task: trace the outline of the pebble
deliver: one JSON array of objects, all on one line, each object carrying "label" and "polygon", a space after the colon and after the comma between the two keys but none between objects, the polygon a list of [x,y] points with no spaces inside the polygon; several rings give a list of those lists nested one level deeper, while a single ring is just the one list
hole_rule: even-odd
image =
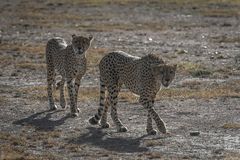
[{"label": "pebble", "polygon": [[191,131],[190,134],[192,136],[199,136],[200,134],[200,132],[198,131]]}]

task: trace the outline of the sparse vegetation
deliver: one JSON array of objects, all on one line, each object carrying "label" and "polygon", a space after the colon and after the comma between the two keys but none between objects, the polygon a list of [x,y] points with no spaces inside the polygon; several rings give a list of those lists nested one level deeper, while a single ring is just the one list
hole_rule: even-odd
[{"label": "sparse vegetation", "polygon": [[212,37],[209,39],[215,43],[240,43],[240,37],[239,36],[233,37],[228,37],[224,35],[220,35],[222,36],[218,36]]},{"label": "sparse vegetation", "polygon": [[[236,90],[236,86],[232,85],[221,85],[223,86],[218,86],[207,88],[190,87],[186,88],[180,88],[174,89],[176,88],[162,89],[156,97],[158,101],[159,100],[171,98],[178,99],[178,98],[183,99],[196,98],[200,99],[202,98],[207,99],[221,97],[240,97],[240,93]],[[47,93],[46,86],[37,86],[33,87],[27,87],[19,89],[18,92],[19,92],[25,95],[25,97],[32,99],[32,100],[47,101]],[[81,87],[80,89],[79,100],[85,102],[98,101],[99,97],[99,91],[98,87]],[[132,103],[137,103],[137,99],[138,99],[135,95],[128,90],[124,90],[120,93],[119,97],[120,101],[124,101]],[[58,92],[54,92],[54,96],[55,96],[57,100],[59,100],[59,96]],[[65,87],[65,95],[68,99],[67,91]],[[232,83],[234,84],[239,82],[237,81],[236,81]],[[198,83],[196,82],[196,84],[200,84]]]},{"label": "sparse vegetation", "polygon": [[108,53],[108,49],[106,48],[90,48],[88,51],[87,55],[88,65],[89,67],[93,67],[98,66],[99,63],[102,57]]},{"label": "sparse vegetation", "polygon": [[225,123],[222,127],[225,129],[240,129],[240,123]]},{"label": "sparse vegetation", "polygon": [[148,146],[146,147],[155,146],[159,146],[163,145],[161,141],[157,140],[145,140],[144,143],[144,145]]},{"label": "sparse vegetation", "polygon": [[23,42],[2,42],[0,46],[0,50],[4,52],[10,52],[12,51],[20,53],[19,56],[23,56],[27,54],[27,55],[30,54],[36,55],[41,54],[39,55],[44,54],[45,54],[45,44],[38,43],[32,44],[26,44]]},{"label": "sparse vegetation", "polygon": [[198,69],[200,70],[191,71],[191,75],[194,77],[203,77],[201,78],[207,77],[212,74],[212,72],[208,70],[204,69]]},{"label": "sparse vegetation", "polygon": [[178,70],[183,73],[187,73],[191,75],[193,77],[202,77],[202,78],[210,76],[212,73],[212,71],[211,70],[204,67],[201,64],[189,62],[182,62],[184,63],[180,63],[178,66]]},{"label": "sparse vegetation", "polygon": [[[93,0],[61,0],[33,1],[27,0],[19,2],[12,0],[1,2],[0,9],[1,13],[0,46],[0,127],[0,159],[30,159],[34,160],[85,159],[203,159],[240,159],[238,139],[237,135],[240,127],[237,121],[239,109],[240,87],[238,58],[239,42],[239,0]],[[89,126],[88,119],[97,108],[99,99],[99,89],[97,84],[85,86],[86,80],[95,82],[99,77],[98,63],[105,54],[115,49],[122,49],[126,51],[132,51],[138,56],[142,56],[152,49],[160,54],[170,62],[176,62],[178,66],[177,76],[170,88],[162,88],[156,98],[156,110],[168,125],[167,127],[172,134],[167,138],[160,133],[156,136],[145,136],[145,126],[147,119],[147,113],[143,107],[135,107],[140,105],[136,96],[128,90],[122,88],[119,98],[119,117],[130,130],[126,133],[116,133],[109,114],[108,121],[111,125],[109,129],[102,129],[98,126]],[[65,110],[47,111],[47,99],[45,53],[45,46],[48,38],[59,36],[69,40],[72,33],[84,35],[93,35],[95,39],[87,54],[88,65],[86,79],[82,82],[78,99],[81,112],[79,117],[75,119],[68,117],[69,108]],[[196,129],[200,131],[201,135],[197,137],[191,137],[188,132]],[[54,96],[59,102],[59,91],[55,91]],[[230,140],[223,142],[223,136],[227,134]],[[68,92],[65,86],[65,96],[68,102]]]},{"label": "sparse vegetation", "polygon": [[38,63],[27,62],[24,62],[16,64],[16,68],[24,69],[28,69],[37,71],[41,70],[39,71],[46,71],[46,64],[41,64],[43,63],[38,64]]}]

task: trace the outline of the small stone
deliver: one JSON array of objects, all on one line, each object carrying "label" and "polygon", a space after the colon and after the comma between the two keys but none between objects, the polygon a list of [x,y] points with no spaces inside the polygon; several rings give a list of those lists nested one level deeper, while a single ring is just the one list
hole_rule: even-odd
[{"label": "small stone", "polygon": [[188,54],[188,51],[186,50],[177,50],[176,53],[179,54]]},{"label": "small stone", "polygon": [[199,136],[200,134],[200,132],[198,131],[191,131],[190,134],[192,136]]},{"label": "small stone", "polygon": [[15,72],[11,73],[11,76],[17,76],[19,75]]},{"label": "small stone", "polygon": [[14,98],[22,97],[21,96],[22,94],[17,92],[14,96]]}]

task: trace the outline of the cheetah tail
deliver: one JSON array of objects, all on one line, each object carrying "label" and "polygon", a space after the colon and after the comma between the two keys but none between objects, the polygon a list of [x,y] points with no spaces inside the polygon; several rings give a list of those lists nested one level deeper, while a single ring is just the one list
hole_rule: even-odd
[{"label": "cheetah tail", "polygon": [[99,124],[98,123],[100,120],[102,116],[105,104],[106,105],[108,105],[109,102],[108,101],[110,100],[106,99],[105,101],[105,93],[106,89],[105,85],[101,82],[100,83],[100,101],[99,105],[100,105],[98,109],[98,111],[93,117],[89,119],[89,122],[93,125]]}]

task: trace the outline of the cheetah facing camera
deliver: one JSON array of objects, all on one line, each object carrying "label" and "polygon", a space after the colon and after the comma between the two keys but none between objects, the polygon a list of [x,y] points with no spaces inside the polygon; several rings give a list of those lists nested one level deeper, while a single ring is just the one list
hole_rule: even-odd
[{"label": "cheetah facing camera", "polygon": [[49,40],[46,47],[46,53],[47,73],[48,97],[50,108],[50,110],[54,110],[58,108],[54,103],[52,92],[53,92],[53,86],[55,86],[55,75],[56,77],[55,70],[60,74],[62,78],[60,82],[58,82],[57,86],[60,90],[60,106],[65,109],[66,105],[64,94],[64,85],[66,80],[70,99],[70,107],[72,116],[78,116],[79,110],[77,107],[77,102],[78,92],[81,80],[86,71],[86,52],[90,46],[93,39],[93,36],[87,37],[72,35],[72,44],[68,45],[64,39],[57,37]]},{"label": "cheetah facing camera", "polygon": [[[154,108],[154,99],[162,84],[163,86],[168,87],[174,78],[175,77],[176,65],[169,65],[165,64],[163,60],[155,55],[151,54],[145,56],[141,58],[132,56],[128,54],[121,51],[116,51],[109,54],[102,58],[99,65],[100,73],[100,106],[97,113],[93,117],[88,120],[93,125],[100,123],[102,128],[109,128],[109,124],[107,121],[107,117],[108,105],[112,106],[111,107],[111,117],[119,132],[126,132],[127,128],[123,126],[121,122],[118,117],[117,110],[116,106],[118,101],[118,95],[122,85],[124,85],[132,92],[140,96],[139,101],[144,107],[148,111],[147,118],[147,125],[146,130],[148,134],[152,135],[156,134],[156,130],[153,129],[152,122],[152,118],[156,123],[157,127],[160,132],[167,133],[164,121],[158,115]],[[108,95],[105,100],[105,92],[108,91]]]}]

